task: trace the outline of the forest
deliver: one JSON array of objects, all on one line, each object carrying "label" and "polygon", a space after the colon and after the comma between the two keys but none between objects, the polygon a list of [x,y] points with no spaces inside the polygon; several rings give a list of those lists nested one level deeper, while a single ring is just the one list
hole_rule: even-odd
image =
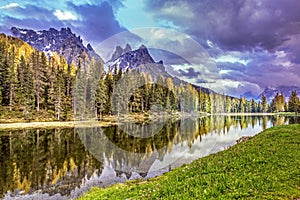
[{"label": "forest", "polygon": [[287,101],[283,94],[277,94],[272,101],[268,102],[265,96],[258,102],[253,99],[249,101],[244,98],[233,97],[196,88],[190,84],[174,85],[173,80],[159,76],[154,81],[150,74],[141,73],[137,70],[129,70],[123,71],[116,66],[104,70],[103,62],[88,57],[84,52],[77,63],[68,64],[63,56],[54,53],[50,56],[38,51],[20,39],[0,34],[0,120],[19,119],[26,121],[40,120],[51,121],[61,121],[72,120],[78,116],[82,120],[84,113],[91,113],[94,118],[101,119],[106,115],[117,115],[135,113],[163,112],[170,113],[179,112],[196,114],[219,113],[251,113],[282,112],[293,112],[298,113],[300,105],[296,91],[292,92]]}]

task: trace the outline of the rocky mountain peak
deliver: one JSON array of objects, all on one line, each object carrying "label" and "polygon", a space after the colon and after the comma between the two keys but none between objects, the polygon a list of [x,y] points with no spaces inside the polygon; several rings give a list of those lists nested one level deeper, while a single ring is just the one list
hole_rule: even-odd
[{"label": "rocky mountain peak", "polygon": [[96,59],[101,59],[100,57],[94,50],[90,44],[87,45],[87,47],[83,45],[83,42],[80,36],[76,36],[69,27],[63,28],[62,27],[60,31],[54,28],[50,28],[49,30],[44,30],[36,31],[28,29],[24,29],[15,27],[12,27],[11,30],[13,36],[17,37],[26,42],[32,46],[36,49],[40,51],[44,51],[47,55],[51,55],[53,51],[59,54],[59,55],[63,55],[66,59],[69,64],[73,62],[77,63],[83,52],[86,52],[90,60],[93,56]]},{"label": "rocky mountain peak", "polygon": [[132,51],[132,49],[130,45],[128,44],[127,43],[125,48],[124,49],[125,54],[126,53]]},{"label": "rocky mountain peak", "polygon": [[[128,45],[123,49],[119,46],[117,46],[115,51],[113,54],[112,59],[105,64],[105,67],[108,71],[108,69],[112,69],[116,66],[117,68],[121,68],[124,72],[125,71],[129,68],[131,70],[135,70],[139,72],[144,72],[151,75],[153,79],[154,82],[160,74],[161,75],[166,78],[168,78],[169,77],[173,79],[174,83],[175,84],[179,85],[182,81],[168,74],[162,61],[156,62],[154,60],[150,54],[146,46],[144,45],[135,50],[132,50],[124,53],[124,50],[128,50],[132,48]],[[114,58],[118,55],[121,55],[116,58]]]},{"label": "rocky mountain peak", "polygon": [[138,48],[141,49],[146,49],[148,48],[144,45],[142,45]]},{"label": "rocky mountain peak", "polygon": [[116,48],[113,54],[112,55],[111,59],[109,60],[112,61],[116,59],[124,54],[129,52],[133,50],[132,49],[130,45],[128,44],[127,43],[124,49],[120,46],[116,46]]}]

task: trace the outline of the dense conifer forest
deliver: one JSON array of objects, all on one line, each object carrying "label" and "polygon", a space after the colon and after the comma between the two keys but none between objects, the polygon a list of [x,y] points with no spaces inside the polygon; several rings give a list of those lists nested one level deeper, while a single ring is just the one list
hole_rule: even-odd
[{"label": "dense conifer forest", "polygon": [[[152,110],[152,105],[160,105],[163,111],[168,113],[179,112],[202,114],[213,113],[250,113],[281,112],[288,111],[297,113],[299,109],[299,98],[294,90],[286,103],[284,94],[279,94],[269,103],[263,94],[261,101],[250,100],[228,96],[195,88],[190,84],[174,85],[173,79],[160,76],[153,81],[151,75],[132,70],[123,71],[115,66],[110,69],[104,70],[103,62],[92,59],[89,60],[85,54],[80,55],[79,62],[68,64],[63,56],[54,53],[50,56],[36,50],[26,43],[19,39],[1,34],[0,39],[0,119],[18,118],[26,121],[37,120],[72,120],[75,113],[93,111],[94,117],[102,119],[103,115],[137,113],[147,113]],[[136,85],[141,85],[133,91],[128,91]],[[75,88],[78,95],[74,95]],[[74,104],[74,96],[77,102]],[[123,85],[127,87],[118,87]]]}]

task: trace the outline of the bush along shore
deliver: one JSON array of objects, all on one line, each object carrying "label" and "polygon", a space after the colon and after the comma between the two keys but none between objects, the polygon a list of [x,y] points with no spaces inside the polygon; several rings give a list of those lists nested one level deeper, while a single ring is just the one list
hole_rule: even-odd
[{"label": "bush along shore", "polygon": [[82,196],[80,200],[89,199],[175,199],[300,199],[300,153],[299,149],[300,145],[300,125],[286,125],[268,129],[246,141],[241,142],[224,151],[210,155],[178,168],[159,177],[146,180],[135,180],[124,183],[111,186],[107,188],[93,188]]}]

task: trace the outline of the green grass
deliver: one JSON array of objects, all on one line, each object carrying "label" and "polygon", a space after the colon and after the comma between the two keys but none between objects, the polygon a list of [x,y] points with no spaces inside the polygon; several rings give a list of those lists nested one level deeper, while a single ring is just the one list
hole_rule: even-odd
[{"label": "green grass", "polygon": [[283,116],[296,116],[296,113],[294,112],[278,112],[280,113],[275,113],[276,115]]},{"label": "green grass", "polygon": [[300,199],[300,125],[290,125],[271,128],[261,133],[247,141],[238,144],[226,150],[195,161],[188,165],[183,166],[154,179],[129,181],[124,184],[117,184],[104,189],[100,188],[93,188],[88,192],[83,195],[80,199],[159,199],[273,199]]}]

